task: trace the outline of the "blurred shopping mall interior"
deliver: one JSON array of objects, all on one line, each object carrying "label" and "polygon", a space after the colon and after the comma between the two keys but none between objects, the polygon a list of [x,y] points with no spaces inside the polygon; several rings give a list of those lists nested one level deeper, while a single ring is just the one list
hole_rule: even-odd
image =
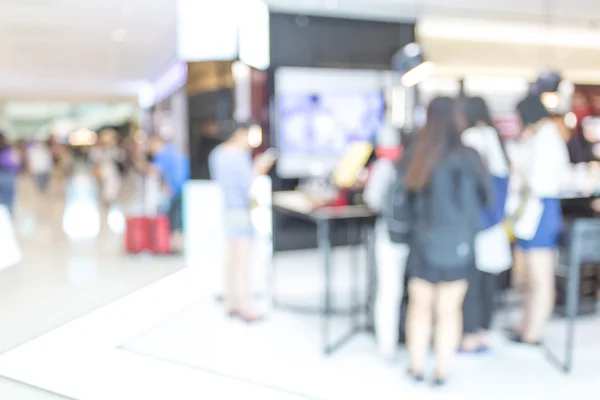
[{"label": "blurred shopping mall interior", "polygon": [[[585,0],[0,0],[0,343],[0,400],[222,400],[476,399],[593,397],[600,389],[600,256],[587,255],[575,239],[561,247],[555,270],[556,306],[540,347],[511,343],[505,332],[517,324],[523,302],[511,270],[497,276],[496,311],[487,351],[456,354],[445,386],[432,388],[433,350],[425,382],[417,384],[407,375],[409,356],[405,344],[407,289],[404,274],[383,271],[376,212],[363,203],[367,167],[378,157],[400,155],[404,138],[411,139],[426,122],[425,107],[437,96],[484,98],[502,140],[517,140],[522,129],[515,105],[536,89],[549,113],[557,117],[571,140],[585,142],[593,164],[600,156],[600,1]],[[258,158],[271,157],[272,170],[250,182],[252,236],[248,277],[255,315],[238,315],[225,307],[225,273],[231,232],[225,224],[222,189],[213,179],[210,153],[237,127],[248,128],[249,153]],[[563,200],[563,217],[591,222],[586,244],[594,247],[594,218],[598,218],[597,189],[587,193],[566,193]],[[382,294],[387,280],[397,281],[395,294]],[[183,230],[174,229],[173,212],[181,221]]]}]

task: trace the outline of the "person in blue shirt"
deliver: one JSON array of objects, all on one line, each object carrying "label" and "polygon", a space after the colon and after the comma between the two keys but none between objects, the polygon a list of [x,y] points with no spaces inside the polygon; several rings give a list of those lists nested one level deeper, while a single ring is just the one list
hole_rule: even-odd
[{"label": "person in blue shirt", "polygon": [[16,190],[16,186],[18,174],[21,168],[21,159],[19,153],[14,147],[10,145],[7,136],[4,132],[0,131],[0,205],[4,205],[12,215],[13,210]]},{"label": "person in blue shirt", "polygon": [[161,137],[151,137],[148,143],[148,149],[151,156],[152,169],[155,173],[159,174],[168,191],[169,199],[169,207],[168,214],[172,235],[172,246],[174,251],[181,251],[183,246],[183,240],[182,233],[183,229],[182,212],[182,193],[184,184],[190,179],[190,166],[188,157],[179,149],[173,144],[165,142]]},{"label": "person in blue shirt", "polygon": [[252,296],[250,261],[255,231],[251,219],[251,187],[256,176],[267,174],[275,161],[271,153],[264,153],[253,160],[251,147],[249,141],[249,133],[252,123],[237,123],[235,128],[224,142],[213,150],[209,157],[209,166],[212,179],[219,185],[223,193],[225,234],[227,242],[227,256],[225,270],[224,298],[229,316],[238,317],[249,323],[263,319],[255,313]]}]

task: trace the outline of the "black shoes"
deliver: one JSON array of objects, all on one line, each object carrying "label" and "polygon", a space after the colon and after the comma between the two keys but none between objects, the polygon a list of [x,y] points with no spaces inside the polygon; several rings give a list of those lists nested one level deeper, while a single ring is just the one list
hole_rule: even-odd
[{"label": "black shoes", "polygon": [[410,368],[407,372],[408,377],[415,383],[420,383],[424,381],[424,376],[422,373],[418,374],[413,373],[411,369]]},{"label": "black shoes", "polygon": [[[409,369],[407,372],[407,376],[409,377],[412,382],[416,384],[424,382],[425,379],[423,374],[422,373],[416,374]],[[432,383],[432,386],[436,388],[442,387],[446,385],[446,378],[436,377]]]},{"label": "black shoes", "polygon": [[433,381],[433,386],[437,388],[438,387],[442,387],[446,385],[446,378],[442,378],[438,377]]},{"label": "black shoes", "polygon": [[530,342],[525,341],[521,335],[513,332],[508,337],[510,341],[516,343],[530,346],[534,347],[538,347],[542,346],[542,341]]}]

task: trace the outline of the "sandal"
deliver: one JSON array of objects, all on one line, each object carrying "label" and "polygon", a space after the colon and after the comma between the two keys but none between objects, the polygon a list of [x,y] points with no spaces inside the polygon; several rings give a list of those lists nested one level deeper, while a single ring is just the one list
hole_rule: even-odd
[{"label": "sandal", "polygon": [[514,333],[516,334],[509,335],[509,340],[515,343],[531,346],[535,347],[539,347],[542,346],[542,341],[538,341],[532,342],[525,341],[521,335]]}]

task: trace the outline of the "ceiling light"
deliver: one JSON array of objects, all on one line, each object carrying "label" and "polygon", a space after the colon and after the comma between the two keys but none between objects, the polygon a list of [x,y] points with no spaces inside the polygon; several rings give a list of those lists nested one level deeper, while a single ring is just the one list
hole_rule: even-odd
[{"label": "ceiling light", "polygon": [[421,46],[416,43],[410,43],[396,53],[392,58],[392,66],[393,70],[402,74],[401,83],[406,87],[410,87],[414,86],[422,81],[427,77],[433,73],[434,67],[432,62],[425,61],[425,58]]},{"label": "ceiling light", "polygon": [[116,42],[120,42],[124,41],[127,35],[127,31],[125,29],[119,28],[120,29],[115,29],[112,33],[112,40]]},{"label": "ceiling light", "polygon": [[542,102],[547,109],[552,110],[556,109],[559,105],[560,103],[560,99],[558,93],[554,92],[546,92],[541,95],[541,98]]},{"label": "ceiling light", "polygon": [[403,75],[401,79],[401,83],[406,87],[411,87],[416,85],[424,80],[433,73],[434,69],[434,64],[431,62],[425,62],[415,67]]}]

